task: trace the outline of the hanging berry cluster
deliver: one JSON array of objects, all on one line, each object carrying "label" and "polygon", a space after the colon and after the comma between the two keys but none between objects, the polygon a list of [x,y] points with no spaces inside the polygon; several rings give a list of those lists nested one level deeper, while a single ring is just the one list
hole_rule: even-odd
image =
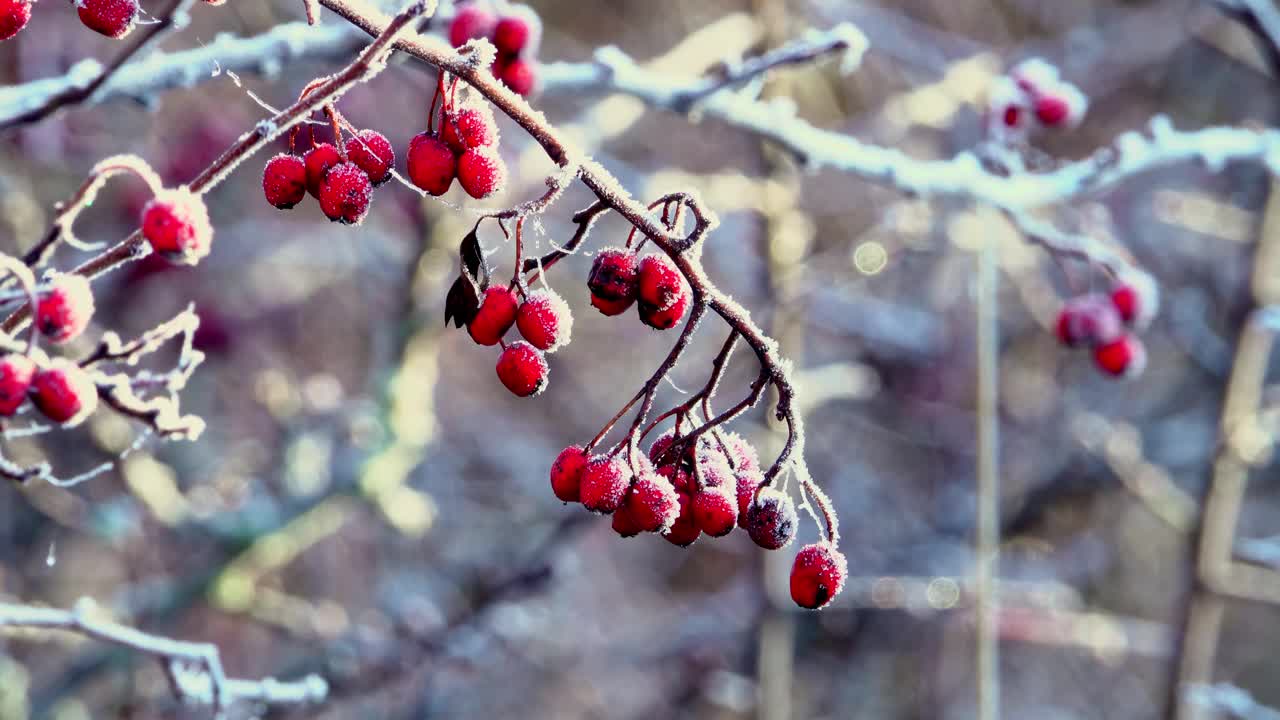
[{"label": "hanging berry cluster", "polygon": [[1091,350],[1095,367],[1109,376],[1127,378],[1140,374],[1146,366],[1146,351],[1141,341],[1133,332],[1146,329],[1158,310],[1158,290],[1148,275],[1135,271],[1119,276],[1109,294],[1093,293],[1078,296],[1067,301],[1059,311],[1056,323],[1056,336],[1067,347],[1086,347]]},{"label": "hanging berry cluster", "polygon": [[407,161],[408,178],[416,187],[434,196],[440,196],[447,192],[456,178],[467,194],[476,199],[486,198],[504,189],[507,177],[507,168],[498,152],[499,134],[493,113],[488,104],[479,99],[463,100],[458,99],[458,79],[447,80],[441,73],[428,115],[427,129],[413,138],[408,146]]},{"label": "hanging berry cluster", "polygon": [[541,34],[541,20],[528,6],[503,3],[499,8],[484,0],[459,6],[448,30],[448,40],[455,47],[461,47],[473,39],[488,39],[498,52],[491,70],[494,76],[510,89],[523,96],[529,96],[537,87],[538,80],[536,56]]},{"label": "hanging berry cluster", "polygon": [[1039,58],[1031,58],[1020,63],[1007,74],[993,81],[988,97],[987,124],[990,136],[1005,142],[1023,141],[1034,130],[1072,130],[1081,123],[1088,109],[1088,97],[1076,86],[1060,78],[1057,67]]}]

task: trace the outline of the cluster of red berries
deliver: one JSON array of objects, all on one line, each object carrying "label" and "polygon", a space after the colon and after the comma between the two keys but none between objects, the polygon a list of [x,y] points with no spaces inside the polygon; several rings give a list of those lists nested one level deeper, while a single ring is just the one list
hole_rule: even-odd
[{"label": "cluster of red berries", "polygon": [[[496,367],[498,377],[506,388],[519,397],[535,396],[546,387],[549,375],[549,366],[544,353],[553,353],[567,344],[571,338],[573,318],[567,303],[557,294],[548,288],[529,291],[518,287],[516,291],[504,286],[491,286],[483,293],[479,309],[467,325],[470,336],[480,345],[504,345]],[[524,340],[507,343],[502,339],[514,324]],[[517,291],[523,299],[518,299]]]},{"label": "cluster of red berries", "polygon": [[487,2],[479,0],[460,7],[448,29],[448,41],[455,47],[460,47],[473,39],[488,38],[498,51],[492,69],[493,76],[519,95],[527,96],[537,88],[537,69],[536,56],[541,34],[541,21],[535,12],[525,5],[508,5],[498,12]]},{"label": "cluster of red berries", "polygon": [[[798,524],[797,510],[790,496],[765,484],[755,449],[736,433],[701,435],[691,440],[672,430],[659,437],[650,448],[647,456],[638,454],[628,462],[628,451],[622,446],[609,453],[593,454],[577,444],[564,449],[551,466],[550,483],[555,496],[565,502],[578,502],[591,512],[612,515],[612,529],[624,538],[644,533],[657,533],[674,545],[686,548],[703,535],[722,537],[741,527],[755,544],[767,550],[779,550],[793,542]],[[792,599],[803,608],[821,608],[839,593],[848,574],[845,558],[831,543],[823,542],[802,547],[793,565],[790,582]]]},{"label": "cluster of red berries", "polygon": [[1008,75],[995,79],[988,95],[988,125],[993,135],[1006,139],[1023,138],[1033,128],[1056,129],[1070,129],[1079,125],[1087,111],[1088,99],[1078,87],[1061,79],[1055,66],[1039,58],[1033,58],[1016,65]]},{"label": "cluster of red berries", "polygon": [[1141,373],[1146,364],[1146,350],[1133,331],[1145,330],[1158,310],[1158,292],[1153,280],[1146,274],[1134,271],[1119,277],[1110,294],[1092,293],[1073,298],[1065,303],[1059,312],[1055,329],[1059,340],[1068,347],[1091,347],[1094,362],[1099,370],[1113,377],[1132,377]]},{"label": "cluster of red berries", "polygon": [[291,209],[303,200],[308,193],[317,198],[322,212],[332,221],[347,224],[360,224],[366,216],[371,204],[373,189],[391,179],[395,158],[393,147],[386,137],[377,131],[366,129],[355,133],[343,143],[340,136],[335,143],[316,143],[300,157],[290,152],[277,154],[266,163],[263,175],[263,189],[267,202],[279,209]]},{"label": "cluster of red berries", "polygon": [[434,116],[429,119],[428,129],[412,138],[408,147],[407,160],[408,176],[415,186],[436,197],[446,193],[455,179],[472,198],[482,199],[502,190],[506,183],[507,167],[498,152],[499,131],[491,108],[481,100],[455,102],[454,91],[446,92],[439,88],[436,99],[443,98],[439,127],[433,130]]},{"label": "cluster of red berries", "polygon": [[692,294],[688,283],[670,258],[664,254],[654,253],[641,257],[628,246],[602,249],[594,261],[588,277],[588,285],[591,295],[591,304],[606,316],[618,316],[636,303],[641,321],[654,329],[665,330],[675,326],[685,315],[692,300]]}]

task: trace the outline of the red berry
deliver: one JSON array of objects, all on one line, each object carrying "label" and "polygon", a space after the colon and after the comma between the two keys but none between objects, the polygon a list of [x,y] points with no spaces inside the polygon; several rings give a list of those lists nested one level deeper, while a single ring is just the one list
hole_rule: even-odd
[{"label": "red berry", "polygon": [[669,464],[658,468],[656,472],[661,476],[671,483],[676,491],[682,493],[686,493],[691,492],[693,485],[693,480],[689,472],[677,464]]},{"label": "red berry", "polygon": [[520,397],[527,397],[535,395],[545,388],[548,380],[549,368],[542,353],[526,342],[518,341],[507,346],[501,354],[497,366],[497,373],[502,383],[514,394]]},{"label": "red berry", "polygon": [[816,609],[825,605],[840,592],[847,577],[847,561],[843,554],[830,544],[825,542],[805,546],[799,552],[794,561],[790,577],[790,589],[792,598],[801,608]]},{"label": "red berry", "polygon": [[142,217],[142,232],[154,251],[172,262],[193,266],[210,252],[213,235],[213,230],[206,206],[201,197],[192,193],[184,187],[159,191],[144,207]]},{"label": "red berry", "polygon": [[519,5],[510,7],[499,19],[493,31],[492,40],[501,55],[513,56],[533,48],[540,30],[540,19],[528,6]]},{"label": "red berry", "polygon": [[496,16],[481,5],[473,4],[460,7],[449,26],[448,35],[450,44],[455,47],[460,47],[470,40],[480,38],[488,37],[493,31],[497,22]]},{"label": "red berry", "polygon": [[369,210],[372,197],[372,184],[368,175],[354,163],[348,162],[336,166],[329,171],[322,184],[319,199],[322,212],[332,221],[344,224],[358,225],[363,221]]},{"label": "red berry", "polygon": [[684,492],[678,492],[679,513],[671,528],[662,535],[666,540],[677,546],[686,547],[694,543],[702,533],[694,517],[693,508],[693,502],[689,494]]},{"label": "red berry", "polygon": [[686,312],[691,299],[690,293],[686,292],[677,297],[672,306],[664,310],[656,310],[642,301],[638,306],[640,319],[647,325],[658,330],[664,330],[672,328],[682,319]]},{"label": "red berry", "polygon": [[473,147],[494,146],[498,141],[498,128],[492,111],[487,104],[476,104],[464,108],[456,112],[445,114],[441,130],[441,138],[457,153],[462,153]]},{"label": "red berry", "polygon": [[407,158],[407,169],[410,180],[419,188],[434,196],[440,196],[447,192],[456,175],[456,162],[454,154],[447,144],[435,135],[426,132],[416,135],[410,142]]},{"label": "red berry", "polygon": [[1139,339],[1132,335],[1124,335],[1110,343],[1102,344],[1095,348],[1093,357],[1098,368],[1108,375],[1124,378],[1133,377],[1139,374],[1145,369],[1147,358],[1145,348]]},{"label": "red berry", "polygon": [[517,313],[517,302],[515,294],[504,286],[491,286],[484,293],[480,307],[472,320],[468,325],[468,332],[478,344],[490,346],[498,344],[506,333],[516,321]]},{"label": "red berry", "polygon": [[623,505],[619,506],[617,510],[612,513],[611,528],[623,538],[633,537],[644,531],[641,527],[638,521],[624,501]]},{"label": "red berry", "polygon": [[720,537],[729,534],[737,523],[737,501],[728,488],[707,486],[693,496],[693,509],[694,517],[701,531],[713,537]]},{"label": "red berry", "polygon": [[1004,108],[1002,116],[1002,121],[1004,125],[1010,128],[1014,128],[1018,127],[1021,121],[1021,117],[1022,109],[1016,105],[1010,105]]},{"label": "red berry", "polygon": [[729,457],[736,471],[757,471],[761,470],[757,452],[742,436],[736,433],[724,433],[722,438],[728,451]]},{"label": "red berry", "polygon": [[1065,99],[1059,96],[1050,95],[1038,97],[1035,104],[1035,113],[1038,120],[1043,124],[1050,127],[1055,127],[1060,125],[1068,118],[1069,108]]},{"label": "red berry", "polygon": [[656,311],[670,308],[682,293],[686,292],[684,278],[668,256],[660,254],[650,254],[641,259],[637,267],[638,289],[638,301],[646,304]]},{"label": "red berry", "polygon": [[522,336],[533,345],[539,349],[549,353],[555,351],[570,341],[572,330],[572,314],[566,302],[557,294],[549,290],[543,289],[529,293],[524,303],[520,305],[516,317],[516,324]]},{"label": "red berry", "polygon": [[118,39],[124,37],[132,30],[139,11],[139,0],[76,0],[80,21],[89,28],[101,34]]},{"label": "red berry", "polygon": [[281,153],[269,160],[264,169],[263,186],[265,197],[270,204],[279,209],[290,209],[303,200],[307,191],[307,174],[305,164],[300,157]]},{"label": "red berry", "polygon": [[603,314],[607,316],[617,316],[628,310],[635,300],[631,299],[609,300],[593,294],[591,297],[591,304]]},{"label": "red berry", "polygon": [[306,180],[308,192],[315,197],[319,198],[321,188],[324,180],[330,169],[342,163],[341,155],[336,147],[329,143],[321,143],[308,150],[303,156],[306,173]]},{"label": "red berry", "polygon": [[1060,310],[1056,325],[1056,333],[1060,341],[1068,347],[1077,347],[1083,345],[1095,345],[1108,343],[1120,336],[1123,330],[1119,315],[1107,297],[1095,294],[1091,294],[1074,298],[1066,302]]},{"label": "red berry", "polygon": [[772,488],[766,488],[757,495],[753,502],[749,503],[743,525],[751,538],[759,547],[770,550],[778,550],[790,544],[794,538],[798,522],[797,512],[793,502],[788,496]]},{"label": "red berry", "polygon": [[382,133],[366,128],[347,141],[346,148],[349,160],[364,171],[373,185],[377,186],[391,179],[391,173],[395,160],[394,150],[390,142]]},{"label": "red berry", "polygon": [[703,436],[698,439],[698,447],[695,454],[695,478],[699,483],[699,487],[721,490],[732,495],[736,488],[736,480],[733,469],[729,466],[727,458]]},{"label": "red berry", "polygon": [[50,283],[48,289],[40,293],[35,319],[38,330],[55,343],[65,343],[79,336],[87,327],[95,311],[95,303],[88,279],[80,275],[66,273],[56,275]]},{"label": "red berry", "polygon": [[748,509],[756,495],[757,489],[763,481],[763,474],[757,469],[736,468],[735,473],[735,480],[738,509],[738,522],[740,527],[745,527],[746,516]]},{"label": "red berry", "polygon": [[494,147],[480,146],[467,149],[457,160],[457,175],[460,183],[465,191],[474,198],[483,199],[501,190],[505,186],[507,171],[505,164]]},{"label": "red berry", "polygon": [[641,532],[664,532],[670,529],[680,513],[679,499],[676,490],[666,478],[659,474],[646,462],[642,462],[640,472],[631,488],[625,496],[623,508]]},{"label": "red berry", "polygon": [[537,66],[533,61],[522,58],[515,58],[505,62],[501,62],[495,66],[495,76],[504,84],[514,92],[522,96],[527,96],[534,92],[538,84]]},{"label": "red berry", "polygon": [[37,408],[52,421],[68,425],[76,425],[93,413],[98,403],[97,388],[90,374],[74,363],[64,358],[58,358],[36,371],[32,381],[32,399]]},{"label": "red berry", "polygon": [[11,353],[0,358],[0,415],[7,416],[12,416],[26,399],[36,368],[35,363],[26,355]]},{"label": "red berry", "polygon": [[1111,292],[1111,301],[1124,323],[1137,329],[1144,329],[1148,326],[1158,310],[1159,300],[1159,292],[1152,278],[1144,273],[1134,272],[1117,279],[1118,283]]},{"label": "red berry", "polygon": [[1085,95],[1073,85],[1066,83],[1056,83],[1051,87],[1042,89],[1036,94],[1034,108],[1036,118],[1043,126],[1051,128],[1074,127],[1080,124],[1087,110],[1088,101]]},{"label": "red berry", "polygon": [[665,464],[672,462],[673,458],[667,458],[665,463],[663,457],[676,439],[676,433],[674,428],[666,431],[653,441],[647,454],[652,463],[661,463]]},{"label": "red berry", "polygon": [[[592,304],[607,315],[615,315],[619,312],[611,312],[619,307],[625,310],[635,300],[638,290],[638,273],[635,253],[628,248],[608,248],[600,251],[595,258],[586,283],[592,295]],[[601,302],[597,304],[597,297]]]},{"label": "red berry", "polygon": [[615,512],[621,505],[634,477],[626,460],[619,454],[606,456],[597,454],[589,459],[583,472],[580,487],[580,499],[586,509],[593,512],[606,514]]},{"label": "red berry", "polygon": [[551,486],[556,497],[565,502],[578,502],[580,498],[580,488],[583,472],[587,463],[587,456],[582,446],[574,445],[566,448],[558,455],[551,468],[550,477]]},{"label": "red berry", "polygon": [[32,0],[0,0],[0,41],[12,38],[25,27],[31,18],[32,10]]}]

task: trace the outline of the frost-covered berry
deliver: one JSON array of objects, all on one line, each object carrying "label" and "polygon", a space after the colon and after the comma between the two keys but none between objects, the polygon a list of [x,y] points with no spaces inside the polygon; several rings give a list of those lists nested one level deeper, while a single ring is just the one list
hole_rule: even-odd
[{"label": "frost-covered berry", "polygon": [[792,598],[799,606],[809,609],[816,609],[824,606],[841,591],[847,576],[847,561],[843,554],[828,542],[806,545],[798,552],[794,561],[790,577],[790,590]]},{"label": "frost-covered berry", "polygon": [[346,149],[349,161],[363,170],[373,185],[377,186],[391,179],[391,173],[395,160],[394,150],[389,140],[381,133],[371,129],[364,129],[346,142]]},{"label": "frost-covered berry", "polygon": [[493,32],[498,20],[496,16],[484,6],[478,3],[468,5],[459,7],[448,29],[448,36],[450,44],[455,47],[460,47],[473,39],[489,37]]},{"label": "frost-covered berry", "polygon": [[1105,344],[1117,339],[1123,332],[1122,322],[1118,313],[1107,297],[1097,294],[1091,294],[1069,299],[1060,310],[1056,323],[1056,334],[1061,343],[1069,347]]},{"label": "frost-covered berry", "polygon": [[658,330],[665,330],[674,327],[684,317],[691,300],[690,294],[686,292],[677,296],[676,300],[670,307],[660,310],[656,309],[644,302],[639,303],[638,307],[640,319],[647,325]]},{"label": "frost-covered berry", "polygon": [[587,463],[587,456],[582,446],[574,445],[563,449],[553,463],[550,473],[550,480],[553,491],[557,498],[565,502],[578,502],[580,498],[580,488],[583,472]]},{"label": "frost-covered berry", "polygon": [[80,275],[65,273],[54,276],[47,289],[40,293],[35,314],[35,323],[41,333],[55,343],[65,343],[79,336],[87,327],[95,311],[95,303],[88,278]]},{"label": "frost-covered berry", "polygon": [[1093,358],[1096,366],[1103,372],[1114,377],[1125,378],[1135,377],[1145,369],[1147,358],[1145,348],[1137,337],[1126,334],[1111,342],[1099,345],[1094,349]]},{"label": "frost-covered berry", "polygon": [[1116,285],[1111,292],[1110,299],[1124,323],[1138,330],[1145,329],[1155,317],[1159,306],[1159,291],[1152,277],[1143,272],[1128,272],[1118,279]]},{"label": "frost-covered berry", "polygon": [[1059,83],[1036,94],[1035,99],[1034,110],[1037,121],[1046,128],[1075,128],[1082,122],[1087,111],[1088,103],[1087,97],[1076,87],[1068,83]]},{"label": "frost-covered berry", "polygon": [[763,481],[763,474],[757,469],[739,467],[734,469],[737,502],[738,506],[738,520],[739,526],[744,527],[748,508],[755,497],[757,489]]},{"label": "frost-covered berry", "polygon": [[524,341],[518,341],[507,346],[500,355],[497,365],[497,373],[503,385],[514,394],[520,397],[529,397],[537,394],[544,389],[548,381],[549,367],[542,353]]},{"label": "frost-covered berry", "polygon": [[674,428],[666,431],[653,441],[648,452],[648,456],[652,463],[657,463],[666,464],[674,462],[674,458],[664,458],[668,450],[674,443],[677,437]]},{"label": "frost-covered berry", "polygon": [[289,209],[295,206],[305,198],[307,191],[307,174],[305,164],[301,158],[293,155],[281,153],[270,159],[264,168],[263,179],[264,195],[269,203],[279,209]]},{"label": "frost-covered berry", "polygon": [[502,190],[505,185],[507,176],[507,168],[495,148],[487,146],[471,147],[461,154],[457,161],[457,173],[458,179],[464,190],[475,199],[482,199]]},{"label": "frost-covered berry", "polygon": [[528,6],[516,5],[508,8],[498,20],[492,32],[492,40],[499,53],[508,56],[518,55],[535,48],[541,25],[539,17]]},{"label": "frost-covered berry", "polygon": [[580,500],[587,510],[598,513],[610,514],[620,507],[633,478],[633,474],[626,460],[619,454],[593,456],[588,461],[583,472],[580,487]]},{"label": "frost-covered berry", "polygon": [[491,108],[487,104],[477,103],[465,107],[455,112],[445,113],[441,131],[441,138],[457,153],[462,153],[471,148],[496,145],[499,138],[498,128]]},{"label": "frost-covered berry", "polygon": [[693,514],[700,530],[711,537],[721,537],[731,532],[737,523],[737,500],[730,488],[707,486],[693,496]]},{"label": "frost-covered berry", "polygon": [[319,198],[321,188],[324,180],[331,168],[335,167],[343,162],[341,155],[336,146],[329,143],[322,143],[316,145],[305,153],[303,157],[306,171],[307,190],[312,196]]},{"label": "frost-covered berry", "polygon": [[85,26],[103,35],[118,39],[127,35],[133,28],[139,12],[139,0],[77,0],[78,14],[80,19]]},{"label": "frost-covered berry", "polygon": [[490,286],[485,292],[479,308],[468,326],[468,332],[478,344],[490,346],[498,344],[515,322],[518,313],[516,295],[504,286]]},{"label": "frost-covered berry", "polygon": [[649,254],[640,259],[637,268],[638,285],[637,290],[639,302],[646,304],[656,311],[670,308],[683,292],[687,292],[684,279],[672,260],[664,254]]},{"label": "frost-covered berry", "polygon": [[607,248],[600,251],[594,260],[588,276],[587,284],[592,296],[592,304],[607,315],[615,315],[626,309],[635,299],[638,292],[638,279],[637,260],[634,252],[626,248]]},{"label": "frost-covered berry", "polygon": [[457,173],[455,156],[449,146],[438,137],[430,133],[423,132],[415,136],[410,143],[407,155],[407,172],[414,185],[434,196],[440,196],[447,192]]},{"label": "frost-covered berry", "polygon": [[625,497],[623,508],[641,532],[664,532],[669,530],[679,515],[679,499],[676,491],[670,482],[646,463],[642,463],[641,471]]},{"label": "frost-covered berry", "polygon": [[536,63],[528,58],[517,57],[498,64],[495,68],[495,76],[510,89],[517,94],[526,97],[533,93],[538,87],[538,72]]},{"label": "frost-covered berry", "polygon": [[540,289],[529,294],[519,308],[516,317],[516,324],[522,336],[533,345],[539,349],[549,353],[554,352],[569,342],[571,338],[573,318],[569,306],[559,295],[548,289]]},{"label": "frost-covered berry", "polygon": [[154,251],[172,262],[193,266],[210,252],[214,232],[204,200],[184,187],[159,191],[144,207],[142,215],[142,233]]},{"label": "frost-covered berry", "polygon": [[35,363],[26,355],[11,353],[0,358],[0,415],[7,416],[12,416],[25,401],[36,369]]},{"label": "frost-covered berry", "polygon": [[656,472],[670,483],[678,492],[685,493],[691,492],[694,484],[690,472],[678,464],[668,464],[658,468]]},{"label": "frost-covered berry", "polygon": [[32,0],[0,0],[0,41],[12,38],[25,27],[31,18],[32,10]]},{"label": "frost-covered berry", "polygon": [[319,198],[321,210],[331,221],[354,225],[360,224],[366,216],[370,208],[372,196],[372,184],[368,175],[355,163],[347,162],[331,168],[322,183]]},{"label": "frost-covered berry", "polygon": [[90,374],[74,363],[64,358],[56,358],[44,367],[38,368],[32,380],[31,397],[39,411],[52,421],[70,426],[77,425],[96,410],[98,403],[97,388]]},{"label": "frost-covered berry", "polygon": [[679,507],[679,512],[676,519],[670,528],[663,535],[664,539],[677,546],[686,547],[694,543],[702,533],[694,517],[692,499],[687,492],[677,492]]},{"label": "frost-covered berry", "polygon": [[761,470],[757,451],[747,440],[737,433],[722,433],[723,440],[733,466],[736,471],[757,471]]},{"label": "frost-covered berry", "polygon": [[786,495],[772,488],[767,488],[759,492],[753,502],[749,502],[742,524],[751,538],[759,547],[770,550],[778,550],[790,544],[794,538],[798,523],[798,516],[793,501]]}]

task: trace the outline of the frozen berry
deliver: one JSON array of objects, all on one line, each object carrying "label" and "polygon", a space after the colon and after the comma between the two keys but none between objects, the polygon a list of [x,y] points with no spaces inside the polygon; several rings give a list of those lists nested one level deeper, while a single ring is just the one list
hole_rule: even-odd
[{"label": "frozen berry", "polygon": [[32,380],[32,399],[37,408],[52,421],[68,425],[76,425],[95,411],[98,404],[97,388],[90,374],[74,363],[64,358],[58,358],[37,370]]},{"label": "frozen berry", "polygon": [[685,292],[677,297],[674,303],[667,309],[657,310],[642,301],[638,306],[640,319],[647,325],[658,330],[665,330],[674,327],[685,315],[691,299],[689,292]]},{"label": "frozen berry", "polygon": [[603,314],[607,316],[616,316],[621,314],[627,310],[633,303],[634,299],[629,299],[609,300],[597,295],[591,295],[591,304]]},{"label": "frozen berry", "polygon": [[530,293],[517,311],[516,322],[519,331],[524,338],[537,348],[546,352],[554,352],[570,341],[572,330],[572,314],[567,303],[557,294],[545,288]]},{"label": "frozen berry", "polygon": [[201,197],[183,187],[159,191],[144,207],[142,215],[142,233],[154,251],[172,262],[193,266],[210,252],[213,235],[213,230],[205,203]]},{"label": "frozen berry", "polygon": [[580,499],[585,508],[590,511],[605,514],[614,512],[620,506],[631,483],[633,475],[629,465],[621,455],[616,454],[607,456],[601,455],[594,456],[588,460],[583,472],[580,487]]},{"label": "frozen berry", "polygon": [[1109,343],[1119,337],[1123,330],[1120,316],[1107,297],[1095,294],[1091,294],[1074,298],[1066,302],[1059,312],[1056,324],[1056,333],[1060,341],[1068,347],[1074,347]]},{"label": "frozen berry", "polygon": [[1006,127],[1012,128],[1016,128],[1022,123],[1022,108],[1016,105],[1007,105],[1004,109],[1001,115],[1001,120]]},{"label": "frozen berry", "polygon": [[319,198],[321,210],[331,221],[354,225],[360,224],[366,216],[370,207],[372,196],[372,184],[368,175],[354,163],[348,162],[333,167],[327,174],[322,184]]},{"label": "frozen berry", "polygon": [[794,538],[798,522],[798,516],[793,501],[786,495],[772,488],[765,488],[748,505],[743,525],[751,538],[759,547],[770,550],[778,550],[790,544]]},{"label": "frozen berry", "polygon": [[740,468],[735,469],[735,480],[738,509],[738,522],[740,527],[745,527],[746,513],[752,501],[755,497],[757,489],[763,481],[763,474],[757,469]]},{"label": "frozen berry", "polygon": [[139,10],[138,0],[76,0],[79,18],[85,26],[103,35],[118,39],[124,37],[133,29]]},{"label": "frozen berry", "polygon": [[1111,292],[1111,301],[1125,324],[1140,330],[1148,326],[1158,310],[1159,300],[1159,292],[1153,279],[1146,273],[1136,272],[1127,273],[1118,279],[1118,283]]},{"label": "frozen berry", "polygon": [[459,7],[448,29],[448,36],[450,44],[455,47],[460,47],[470,40],[488,37],[493,31],[497,22],[497,16],[481,5],[475,4]]},{"label": "frozen berry", "polygon": [[504,286],[495,285],[486,289],[477,313],[468,325],[468,332],[478,344],[490,346],[498,344],[515,322],[517,315],[517,302],[515,294]]},{"label": "frozen berry", "polygon": [[507,170],[504,162],[493,147],[480,146],[468,149],[460,155],[457,161],[457,173],[458,179],[464,190],[475,199],[482,199],[502,190],[506,182]]},{"label": "frozen berry", "polygon": [[329,143],[321,143],[308,150],[303,156],[306,173],[307,190],[313,196],[319,198],[321,188],[324,180],[330,169],[342,163],[341,155],[336,147]]},{"label": "frozen berry", "polygon": [[303,200],[307,192],[307,174],[305,164],[300,157],[283,153],[275,156],[265,165],[263,177],[263,186],[265,197],[270,204],[279,209],[290,209]]},{"label": "frozen berry", "polygon": [[737,499],[726,487],[713,487],[707,486],[693,496],[693,514],[700,530],[710,536],[719,537],[726,535],[734,528],[737,522]]},{"label": "frozen berry", "polygon": [[624,504],[618,507],[612,514],[611,528],[623,538],[633,537],[644,531],[638,521],[624,501]]},{"label": "frozen berry", "polygon": [[580,498],[580,487],[583,471],[587,463],[587,456],[582,446],[574,445],[566,448],[558,455],[551,468],[550,477],[551,486],[556,497],[565,502],[578,502]]},{"label": "frozen berry", "polygon": [[409,177],[415,186],[435,196],[440,196],[447,192],[456,175],[456,162],[454,154],[447,144],[435,135],[426,132],[416,135],[410,142],[407,158],[407,169]]},{"label": "frozen berry", "polygon": [[40,332],[55,343],[65,343],[79,336],[87,327],[95,311],[95,303],[88,279],[80,275],[66,273],[56,275],[50,283],[48,289],[41,292],[35,315],[35,322]]},{"label": "frozen berry", "polygon": [[346,148],[349,160],[364,171],[373,185],[377,186],[391,179],[391,173],[395,160],[394,150],[390,142],[382,133],[366,128],[347,141]]},{"label": "frozen berry", "polygon": [[753,446],[737,433],[723,433],[723,440],[728,451],[729,457],[735,470],[760,471],[759,456]]},{"label": "frozen berry", "polygon": [[[614,315],[626,309],[634,300],[638,291],[637,263],[635,253],[626,248],[607,248],[599,252],[593,262],[587,281],[588,287],[592,295],[592,304],[607,315]],[[597,297],[605,306],[597,304]],[[616,313],[611,311],[621,307]]]},{"label": "frozen berry", "polygon": [[1088,101],[1084,94],[1073,85],[1062,83],[1037,94],[1034,107],[1036,118],[1043,126],[1051,128],[1073,128],[1079,125],[1087,110]]},{"label": "frozen berry", "polygon": [[498,20],[492,34],[492,40],[501,55],[513,56],[532,49],[536,42],[540,29],[540,19],[528,6],[518,5],[508,8]]},{"label": "frozen berry", "polygon": [[816,609],[824,606],[841,591],[847,576],[847,560],[832,544],[824,542],[805,546],[796,554],[790,577],[790,590],[793,601],[803,608]]},{"label": "frozen berry", "polygon": [[670,462],[674,462],[674,458],[664,458],[668,449],[672,446],[676,439],[676,434],[674,429],[670,429],[665,432],[655,439],[651,445],[648,454],[649,459],[654,463],[666,464]]},{"label": "frozen berry", "polygon": [[679,511],[676,519],[670,528],[662,535],[666,540],[677,546],[686,547],[694,543],[702,533],[694,517],[693,508],[693,502],[689,494],[684,492],[678,492],[677,496],[679,505]]},{"label": "frozen berry", "polygon": [[529,96],[538,86],[538,77],[536,64],[529,59],[517,57],[504,62],[500,62],[496,68],[495,76],[516,94],[523,96]]},{"label": "frozen berry", "polygon": [[1145,348],[1139,339],[1132,335],[1124,335],[1114,341],[1096,346],[1093,356],[1096,366],[1105,373],[1112,376],[1124,378],[1134,377],[1142,372],[1145,368],[1147,360]]},{"label": "frozen berry", "polygon": [[665,479],[679,492],[684,493],[691,492],[693,487],[693,481],[689,471],[683,468],[678,464],[670,464],[659,467],[656,472]]},{"label": "frozen berry", "polygon": [[25,27],[31,18],[32,10],[32,0],[0,0],[0,41],[12,38]]},{"label": "frozen berry", "polygon": [[664,532],[671,528],[679,514],[679,500],[676,491],[670,482],[646,463],[642,463],[642,469],[624,500],[624,508],[641,532]]},{"label": "frozen berry", "polygon": [[501,354],[497,366],[497,373],[502,383],[514,394],[520,397],[526,397],[538,394],[547,385],[549,368],[543,354],[526,342],[518,341],[507,346]]},{"label": "frozen berry", "polygon": [[695,451],[695,476],[701,488],[709,488],[720,489],[732,494],[736,487],[736,481],[733,470],[730,466],[726,457],[704,436],[700,436],[698,440],[698,446]]},{"label": "frozen berry", "polygon": [[683,277],[669,257],[661,254],[650,254],[642,258],[637,266],[638,288],[638,300],[648,305],[654,310],[662,310],[670,308],[676,301],[681,293],[685,291]]},{"label": "frozen berry", "polygon": [[0,358],[0,415],[7,416],[13,415],[26,399],[36,368],[35,363],[26,355],[11,353]]},{"label": "frozen berry", "polygon": [[441,130],[441,138],[457,153],[463,153],[469,148],[485,146],[494,146],[498,141],[498,130],[492,111],[487,104],[474,104],[452,113],[445,114]]}]

